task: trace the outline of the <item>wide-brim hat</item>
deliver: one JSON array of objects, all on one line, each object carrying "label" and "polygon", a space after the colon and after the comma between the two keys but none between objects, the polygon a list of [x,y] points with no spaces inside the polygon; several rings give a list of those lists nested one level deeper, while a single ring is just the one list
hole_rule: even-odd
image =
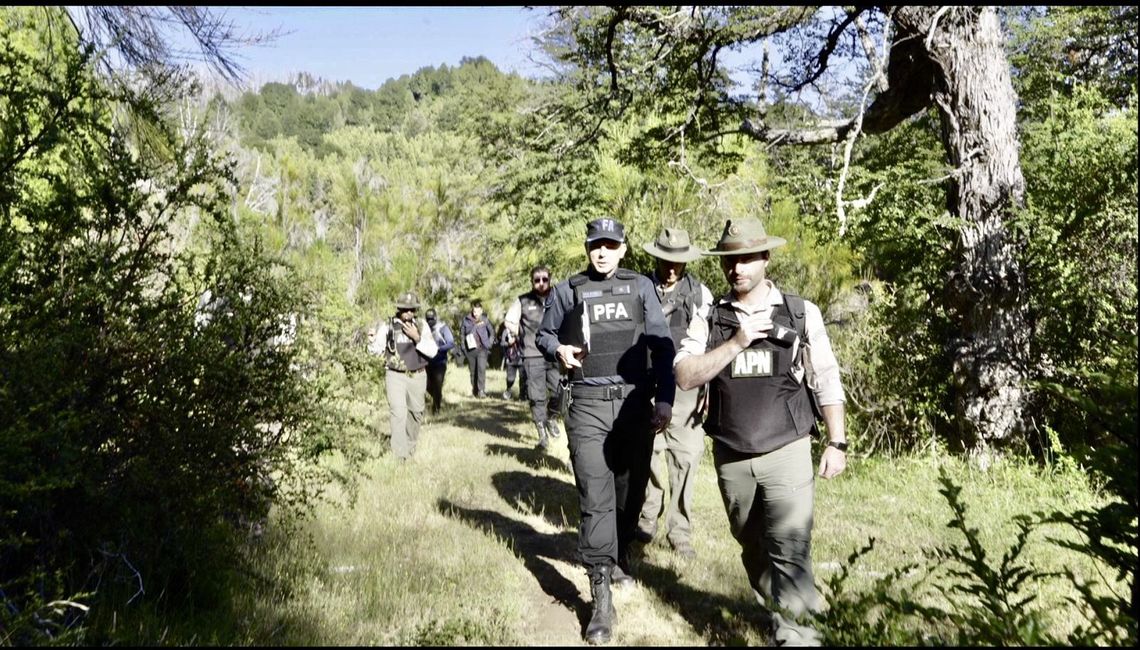
[{"label": "wide-brim hat", "polygon": [[397,297],[396,304],[397,309],[419,309],[420,305],[418,299],[414,293],[410,292],[406,292]]},{"label": "wide-brim hat", "polygon": [[752,217],[748,217],[740,219],[731,219],[726,221],[724,232],[715,246],[703,254],[718,256],[737,255],[767,251],[786,244],[785,238],[768,235],[759,219]]},{"label": "wide-brim hat", "polygon": [[643,244],[644,250],[653,256],[667,261],[679,263],[687,263],[698,259],[704,251],[691,245],[689,234],[685,230],[677,228],[664,228],[658,236],[655,242]]}]

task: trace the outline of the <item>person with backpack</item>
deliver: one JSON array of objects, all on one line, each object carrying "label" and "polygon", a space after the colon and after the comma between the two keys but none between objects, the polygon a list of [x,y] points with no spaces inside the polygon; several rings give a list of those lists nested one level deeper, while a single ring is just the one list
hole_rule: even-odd
[{"label": "person with backpack", "polygon": [[728,219],[719,242],[705,254],[718,256],[731,291],[711,308],[708,320],[693,319],[674,361],[678,387],[684,391],[708,383],[709,402],[704,431],[712,438],[714,463],[732,534],[742,548],[742,561],[755,595],[771,613],[773,641],[778,645],[819,645],[819,633],[806,624],[804,613],[821,611],[824,602],[815,587],[811,561],[814,489],[810,434],[818,431],[813,403],[818,404],[829,437],[820,454],[818,475],[828,480],[840,475],[846,467],[845,399],[837,364],[818,306],[779,288],[765,276],[772,250],[786,243],[786,239],[767,235],[759,218]]},{"label": "person with backpack", "polygon": [[631,584],[629,554],[645,494],[654,439],[670,422],[675,389],[673,370],[674,345],[657,296],[648,277],[618,266],[627,251],[623,224],[612,218],[599,218],[587,223],[585,249],[589,264],[587,269],[558,284],[548,297],[536,340],[545,357],[559,362],[567,375],[560,402],[580,505],[578,556],[589,576],[593,609],[585,630],[585,641],[594,644],[610,642],[616,614],[610,586]]},{"label": "person with backpack", "polygon": [[[704,393],[702,387],[689,390],[677,390],[673,404],[672,419],[664,434],[655,438],[650,477],[636,535],[643,543],[651,542],[657,529],[658,519],[665,514],[665,536],[672,549],[683,558],[693,558],[696,553],[692,543],[692,502],[696,471],[705,449],[700,406]],[[650,277],[661,303],[675,346],[678,348],[692,319],[706,320],[712,300],[711,292],[694,274],[686,272],[687,264],[701,257],[702,250],[691,245],[688,231],[678,228],[664,228],[655,241],[643,244],[643,248],[656,259],[656,269]],[[664,457],[666,469],[662,469],[660,460]],[[664,498],[667,489],[670,498]]]},{"label": "person with backpack", "polygon": [[[523,364],[522,352],[520,342],[505,325],[505,323],[500,323],[498,344],[502,352],[502,359],[505,372],[506,386],[505,390],[502,394],[502,399],[509,401],[514,397],[512,391],[517,378],[524,373],[520,370]],[[520,396],[524,396],[526,392],[525,377],[520,382]]]},{"label": "person with backpack", "polygon": [[416,313],[420,306],[418,298],[411,292],[405,292],[396,299],[396,312],[389,322],[372,328],[370,348],[375,349],[379,341],[386,369],[385,386],[389,406],[391,446],[393,454],[401,460],[410,460],[415,453],[424,412],[427,380],[425,370],[439,350],[427,321],[416,321]]}]

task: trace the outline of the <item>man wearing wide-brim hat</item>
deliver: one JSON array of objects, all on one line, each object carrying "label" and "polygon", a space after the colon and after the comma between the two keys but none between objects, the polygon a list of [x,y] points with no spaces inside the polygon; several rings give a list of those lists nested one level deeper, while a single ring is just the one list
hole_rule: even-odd
[{"label": "man wearing wide-brim hat", "polygon": [[[703,392],[698,388],[676,391],[670,423],[663,433],[655,438],[650,478],[638,526],[637,539],[648,544],[657,532],[659,518],[664,514],[666,539],[674,551],[683,558],[690,558],[697,554],[692,544],[692,505],[696,471],[704,451],[704,436],[699,408]],[[664,227],[654,241],[643,244],[643,249],[656,259],[656,269],[650,276],[658,296],[675,345],[679,346],[692,319],[705,320],[713,300],[710,290],[693,274],[686,271],[688,263],[700,258],[703,250],[692,245],[688,232],[682,228]],[[666,489],[670,498],[665,500]]]},{"label": "man wearing wide-brim hat", "polygon": [[408,460],[414,456],[424,412],[427,381],[425,369],[438,351],[438,346],[426,320],[416,321],[416,312],[421,307],[417,296],[410,291],[399,295],[396,300],[396,312],[390,323],[380,323],[370,331],[372,351],[380,339],[384,341],[382,349],[386,367],[385,386],[389,409],[391,445],[393,455],[400,460]]},{"label": "man wearing wide-brim hat", "polygon": [[711,308],[709,320],[693,320],[674,362],[678,387],[686,390],[708,382],[709,408],[704,428],[713,441],[714,464],[733,535],[742,546],[742,560],[753,589],[772,614],[774,640],[780,645],[818,645],[818,633],[803,623],[803,613],[822,609],[822,599],[815,588],[810,555],[814,489],[810,434],[817,428],[810,391],[821,410],[830,441],[823,448],[817,474],[830,480],[846,467],[845,399],[836,361],[818,306],[793,294],[781,291],[765,276],[771,251],[787,243],[785,239],[768,235],[758,218],[728,219],[718,243],[705,254],[719,257],[730,291]]}]

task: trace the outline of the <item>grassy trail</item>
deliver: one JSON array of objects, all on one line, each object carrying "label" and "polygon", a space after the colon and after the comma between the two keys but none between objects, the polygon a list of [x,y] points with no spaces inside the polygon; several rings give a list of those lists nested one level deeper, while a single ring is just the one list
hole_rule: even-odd
[{"label": "grassy trail", "polygon": [[[451,367],[448,372],[444,412],[425,421],[415,459],[402,463],[385,453],[387,428],[385,404],[375,411],[377,457],[364,466],[355,502],[321,506],[302,527],[310,534],[274,538],[263,571],[291,589],[247,595],[238,643],[298,645],[582,645],[581,632],[589,616],[589,588],[584,570],[575,562],[577,503],[565,434],[540,453],[525,402],[469,398],[466,367]],[[614,592],[618,616],[613,645],[765,645],[763,618],[749,591],[735,541],[730,537],[708,452],[698,470],[695,492],[694,543],[699,556],[686,562],[658,540],[640,550],[632,566],[638,585]],[[935,460],[866,460],[853,455],[848,472],[837,480],[817,482],[814,556],[818,583],[840,568],[852,550],[876,536],[876,550],[852,569],[854,583],[871,581],[953,536],[945,527],[949,512],[937,490]],[[955,464],[971,514],[983,523],[981,541],[1000,553],[1013,537],[1011,514],[1092,497],[1015,467],[978,476]],[[1083,562],[1043,544],[1029,556],[1038,568]],[[498,395],[505,384],[502,371],[490,370],[487,379],[488,393]]]}]

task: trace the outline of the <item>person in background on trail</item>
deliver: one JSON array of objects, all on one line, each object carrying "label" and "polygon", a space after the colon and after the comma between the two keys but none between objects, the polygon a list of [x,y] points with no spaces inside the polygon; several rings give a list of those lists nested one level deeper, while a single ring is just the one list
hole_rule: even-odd
[{"label": "person in background on trail", "polygon": [[[639,541],[649,543],[654,537],[660,516],[664,513],[666,539],[677,554],[686,558],[695,557],[695,551],[692,545],[692,502],[696,471],[705,449],[701,405],[704,395],[703,387],[676,391],[671,420],[664,434],[655,438],[650,478],[636,536]],[[691,246],[688,232],[678,228],[664,228],[654,242],[643,244],[643,248],[656,259],[656,270],[650,277],[660,300],[673,342],[678,349],[692,320],[706,320],[713,300],[710,290],[691,273],[686,273],[686,264],[700,258],[702,250]],[[664,470],[660,461],[663,455],[666,461]],[[670,498],[665,502],[666,484]]]},{"label": "person in background on trail", "polygon": [[383,323],[370,330],[370,351],[380,345],[387,370],[385,375],[386,393],[389,406],[391,446],[394,455],[402,461],[413,457],[417,445],[425,404],[426,376],[425,369],[438,352],[438,347],[426,321],[416,322],[415,317],[420,305],[416,296],[409,291],[400,295],[396,301],[396,313],[389,323]]},{"label": "person in background on trail", "polygon": [[765,277],[771,250],[786,243],[784,239],[767,235],[758,218],[729,219],[716,246],[705,254],[718,256],[731,292],[713,305],[709,319],[692,319],[675,361],[677,387],[687,391],[708,382],[709,406],[704,428],[713,441],[714,463],[732,534],[742,547],[741,557],[751,586],[761,604],[772,613],[772,638],[778,645],[819,645],[819,633],[803,623],[802,614],[821,610],[823,602],[815,587],[811,562],[814,489],[810,434],[817,430],[814,403],[822,413],[829,439],[823,448],[817,474],[829,480],[846,468],[845,398],[836,361],[818,306],[791,293],[783,292]]},{"label": "person in background on trail", "polygon": [[504,328],[512,334],[521,345],[523,370],[522,381],[538,436],[537,448],[544,449],[548,446],[548,438],[557,438],[561,434],[556,420],[560,406],[559,382],[561,374],[557,360],[547,360],[537,345],[536,337],[543,318],[546,302],[551,292],[551,273],[545,265],[536,265],[530,271],[531,290],[518,296],[509,309],[504,319]]},{"label": "person in background on trail", "polygon": [[485,380],[489,353],[494,342],[494,328],[490,320],[484,313],[480,300],[476,299],[471,302],[471,310],[463,319],[461,325],[461,334],[470,372],[472,395],[477,398],[486,398],[485,387]]},{"label": "person in background on trail", "polygon": [[627,250],[623,224],[607,217],[587,223],[585,247],[589,263],[586,270],[557,285],[548,299],[536,343],[548,360],[558,360],[568,375],[562,397],[562,410],[580,505],[578,555],[589,576],[594,609],[584,635],[589,644],[605,643],[611,639],[615,615],[610,585],[631,584],[629,553],[645,494],[655,433],[661,432],[670,422],[675,387],[672,369],[674,346],[656,293],[648,277],[618,266]]},{"label": "person in background on trail", "polygon": [[[518,341],[502,323],[499,328],[500,332],[498,341],[502,351],[502,355],[506,378],[506,388],[502,395],[502,399],[509,400],[513,399],[512,389],[519,375],[522,364],[521,346]],[[525,378],[520,382],[520,394],[525,394]]]},{"label": "person in background on trail", "polygon": [[448,354],[455,346],[454,338],[450,328],[446,323],[438,319],[436,309],[428,309],[425,314],[426,321],[431,330],[432,336],[437,345],[438,353],[428,362],[427,371],[427,392],[432,400],[431,411],[433,415],[439,413],[443,402],[442,391],[446,375]]}]

